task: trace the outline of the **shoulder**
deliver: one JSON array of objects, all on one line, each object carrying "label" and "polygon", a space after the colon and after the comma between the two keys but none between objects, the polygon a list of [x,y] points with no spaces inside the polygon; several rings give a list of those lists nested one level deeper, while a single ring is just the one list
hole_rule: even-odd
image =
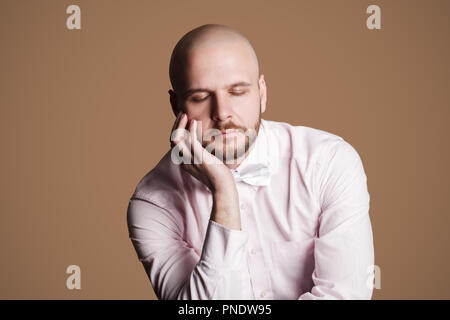
[{"label": "shoulder", "polygon": [[131,197],[131,200],[135,199],[144,200],[163,208],[174,201],[180,194],[184,181],[183,182],[184,177],[179,166],[175,164],[171,161],[171,151],[168,151],[158,163],[155,167],[143,176],[138,183]]},{"label": "shoulder", "polygon": [[352,146],[340,136],[323,130],[305,126],[297,126],[284,122],[264,120],[264,125],[267,129],[269,145],[271,147],[275,146],[279,149],[277,154],[288,156],[297,160],[319,163],[326,161],[329,155],[337,148],[352,149]]}]

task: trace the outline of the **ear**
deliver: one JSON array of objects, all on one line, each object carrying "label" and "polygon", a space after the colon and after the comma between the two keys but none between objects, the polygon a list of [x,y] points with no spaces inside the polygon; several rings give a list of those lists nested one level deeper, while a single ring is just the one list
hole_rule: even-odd
[{"label": "ear", "polygon": [[267,97],[267,89],[263,74],[261,74],[258,81],[259,85],[260,96],[261,104],[261,113],[264,113],[266,109]]},{"label": "ear", "polygon": [[175,116],[176,118],[178,114],[181,110],[178,106],[178,103],[177,98],[175,93],[171,88],[168,92],[170,96],[170,102],[172,109],[173,112]]}]

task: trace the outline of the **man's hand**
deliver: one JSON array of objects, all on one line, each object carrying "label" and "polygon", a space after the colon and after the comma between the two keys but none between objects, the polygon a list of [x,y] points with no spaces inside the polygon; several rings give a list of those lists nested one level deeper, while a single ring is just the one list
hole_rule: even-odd
[{"label": "man's hand", "polygon": [[[206,150],[202,145],[198,137],[198,122],[194,119],[189,120],[186,114],[180,112],[176,120],[172,129],[175,133],[171,142],[171,147],[178,147],[184,155],[189,155],[190,163],[181,163],[182,168],[207,186],[211,191],[213,195],[213,209],[211,215],[212,220],[229,228],[234,229],[241,229],[238,195],[234,178],[229,168],[219,159]],[[187,136],[185,130],[188,130],[189,134]],[[185,128],[188,124],[188,129]]]},{"label": "man's hand", "polygon": [[[198,138],[198,123],[195,119],[189,121],[186,114],[180,112],[171,131],[176,130],[172,140],[172,147],[178,146],[179,150],[181,150],[186,159],[190,159],[189,163],[182,163],[181,167],[202,182],[213,192],[234,182],[232,174],[222,161],[206,150],[201,144]],[[188,136],[185,130],[188,130]]]}]

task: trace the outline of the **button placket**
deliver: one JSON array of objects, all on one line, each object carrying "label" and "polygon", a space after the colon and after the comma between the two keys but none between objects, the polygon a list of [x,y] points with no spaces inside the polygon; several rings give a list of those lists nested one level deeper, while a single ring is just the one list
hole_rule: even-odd
[{"label": "button placket", "polygon": [[261,294],[264,291],[264,299],[270,299],[271,295],[271,286],[266,263],[262,250],[259,235],[251,201],[254,199],[254,190],[248,185],[237,185],[240,198],[239,205],[241,213],[241,223],[247,227],[249,232],[249,241],[247,245],[247,262],[249,274],[251,279],[253,295],[257,299],[262,299]]}]

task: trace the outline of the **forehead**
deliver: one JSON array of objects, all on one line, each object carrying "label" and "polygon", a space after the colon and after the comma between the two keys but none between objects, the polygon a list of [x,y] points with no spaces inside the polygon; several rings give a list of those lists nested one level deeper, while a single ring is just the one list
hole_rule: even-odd
[{"label": "forehead", "polygon": [[187,62],[185,72],[187,88],[199,87],[215,89],[223,87],[232,83],[243,81],[251,83],[255,80],[255,66],[251,56],[247,47],[241,43],[237,42],[204,46],[190,50],[187,55]]}]

